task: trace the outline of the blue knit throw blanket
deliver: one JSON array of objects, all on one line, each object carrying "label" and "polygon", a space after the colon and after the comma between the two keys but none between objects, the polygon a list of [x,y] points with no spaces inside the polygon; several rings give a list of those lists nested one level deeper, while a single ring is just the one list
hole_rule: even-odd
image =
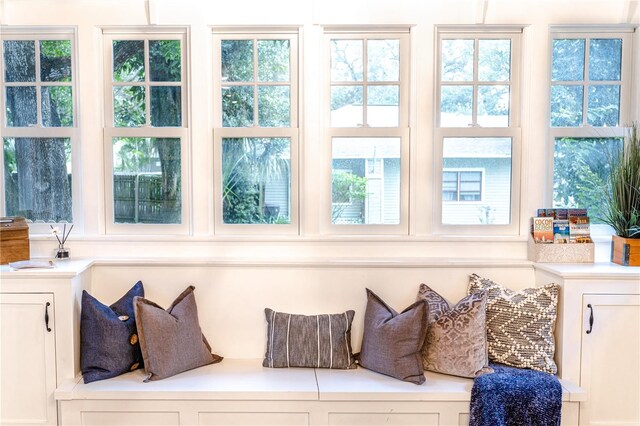
[{"label": "blue knit throw blanket", "polygon": [[471,392],[470,413],[470,426],[559,426],[561,418],[562,394],[562,388],[556,376],[547,373],[511,367],[499,364],[490,364],[496,373],[483,375],[475,379]]}]

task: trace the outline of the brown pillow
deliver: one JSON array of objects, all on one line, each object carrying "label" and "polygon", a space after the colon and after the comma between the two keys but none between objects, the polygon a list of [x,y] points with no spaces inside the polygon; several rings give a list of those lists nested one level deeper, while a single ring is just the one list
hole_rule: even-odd
[{"label": "brown pillow", "polygon": [[468,291],[470,294],[485,291],[487,295],[487,334],[489,354],[489,360],[515,367],[532,369],[554,374],[558,371],[554,360],[555,345],[554,332],[557,314],[557,309],[559,286],[555,284],[548,284],[541,287],[523,289],[517,292],[504,287],[493,281],[474,274],[470,276]]},{"label": "brown pillow", "polygon": [[263,367],[305,367],[342,369],[357,368],[351,346],[351,326],[355,311],[350,310],[340,314],[306,315],[300,315],[278,312],[265,308],[265,314],[268,326],[267,331],[267,349],[263,363]]},{"label": "brown pillow", "polygon": [[189,286],[171,305],[166,311],[155,303],[141,297],[134,297],[134,303],[135,317],[145,370],[148,375],[145,381],[163,379],[182,372],[212,363],[220,362],[223,358],[211,353],[211,348],[201,331],[198,320],[197,308],[194,293],[195,286]]},{"label": "brown pillow", "polygon": [[425,301],[417,301],[399,314],[390,307],[369,289],[367,289],[367,305],[365,314],[363,340],[358,363],[363,367],[402,380],[418,384],[424,383],[425,379],[420,352],[425,338],[428,309]]},{"label": "brown pillow", "polygon": [[418,300],[425,300],[428,306],[429,316],[427,323],[428,327],[424,346],[422,350],[424,369],[431,371],[463,377],[474,378],[493,371],[488,365],[488,351],[486,327],[486,310],[487,298],[484,292],[469,295],[461,300],[453,307],[435,291],[425,284],[421,284],[418,293]]}]

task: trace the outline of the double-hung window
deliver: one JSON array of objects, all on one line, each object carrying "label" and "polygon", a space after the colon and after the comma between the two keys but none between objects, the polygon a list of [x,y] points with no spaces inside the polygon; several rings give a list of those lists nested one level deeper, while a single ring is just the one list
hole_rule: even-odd
[{"label": "double-hung window", "polygon": [[382,31],[371,31],[325,28],[326,75],[325,96],[325,135],[326,151],[331,162],[330,176],[324,181],[332,186],[325,204],[324,220],[328,233],[371,234],[406,234],[408,230],[408,169],[409,123],[408,115],[409,93],[409,32],[407,28],[393,28]]},{"label": "double-hung window", "polygon": [[188,72],[185,59],[187,37],[184,29],[164,29],[160,32],[104,30],[105,66],[105,115],[104,148],[107,172],[105,176],[107,216],[106,225],[107,233],[162,234],[188,233],[188,184],[187,161],[188,155],[187,78]]},{"label": "double-hung window", "polygon": [[78,183],[72,180],[72,154],[77,148],[77,129],[75,51],[75,34],[73,30],[61,30],[43,32],[2,28],[1,58],[2,92],[0,96],[0,130],[3,147],[2,154],[2,216],[22,216],[32,223],[32,232],[48,232],[48,225],[36,225],[40,223],[73,222],[77,206],[72,204],[73,187],[78,187]]},{"label": "double-hung window", "polygon": [[609,171],[607,158],[621,146],[625,130],[624,125],[629,124],[631,83],[631,42],[632,30],[597,28],[578,31],[574,28],[554,28],[551,34],[550,107],[550,138],[553,149],[553,207],[587,208],[592,222],[598,224],[603,213],[604,190]]},{"label": "double-hung window", "polygon": [[213,31],[214,62],[214,159],[215,233],[220,234],[298,234],[298,34],[297,28],[293,30],[249,32],[231,29]]},{"label": "double-hung window", "polygon": [[434,182],[439,190],[435,191],[434,231],[443,234],[470,234],[515,235],[518,231],[520,129],[519,106],[520,75],[519,64],[521,29],[494,31],[440,28],[438,32],[435,158],[436,162]]}]

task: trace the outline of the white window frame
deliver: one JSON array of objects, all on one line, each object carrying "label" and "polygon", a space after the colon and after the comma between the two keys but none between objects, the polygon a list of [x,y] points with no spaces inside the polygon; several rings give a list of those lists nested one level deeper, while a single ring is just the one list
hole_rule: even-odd
[{"label": "white window frame", "polygon": [[[452,172],[457,173],[457,190],[458,200],[443,200],[443,204],[458,204],[467,205],[478,204],[482,203],[485,195],[485,178],[486,168],[443,168],[443,172]],[[460,174],[467,172],[479,172],[481,176],[480,177],[480,200],[460,200]]]},{"label": "white window frame", "polygon": [[[213,46],[213,123],[214,187],[213,191],[214,201],[214,232],[218,235],[300,235],[299,206],[299,106],[300,58],[299,27],[257,28],[217,27],[212,30]],[[289,127],[250,127],[222,127],[222,103],[221,40],[286,40],[290,42],[290,122]],[[222,140],[229,138],[244,138],[286,138],[290,140],[290,203],[288,224],[231,224],[223,222],[222,177]],[[254,55],[254,73],[258,73],[257,62],[257,55]],[[252,85],[264,85],[254,78]],[[253,102],[258,101],[257,96]]]},{"label": "white window frame", "polygon": [[[78,85],[77,46],[76,42],[77,36],[76,28],[70,27],[40,27],[2,26],[0,30],[0,75],[4,76],[4,40],[26,40],[35,42],[35,56],[36,78],[34,82],[25,83],[3,83],[0,95],[0,143],[5,138],[15,137],[48,138],[68,138],[71,144],[72,180],[72,222],[74,226],[74,232],[82,232],[83,228],[82,213],[82,187],[80,169],[80,151],[79,142]],[[71,82],[41,82],[39,44],[39,40],[69,40],[71,44]],[[73,127],[43,127],[41,120],[41,93],[38,89],[46,86],[67,86],[72,88],[73,113]],[[22,85],[36,86],[37,125],[28,127],[6,127],[5,87]],[[30,233],[35,234],[46,234],[51,233],[50,223],[35,222],[29,223]],[[6,216],[4,172],[0,177],[0,211],[2,216]],[[0,149],[0,163],[4,171],[4,149]]]},{"label": "white window frame", "polygon": [[[554,165],[555,142],[556,138],[592,138],[596,139],[605,138],[624,138],[628,129],[624,125],[631,122],[632,70],[632,59],[634,26],[555,26],[550,29],[549,46],[548,86],[549,96],[549,114],[547,123],[549,127],[549,147],[547,185],[548,190],[546,199],[548,207],[553,205]],[[622,39],[619,117],[619,125],[615,127],[595,127],[587,124],[587,97],[589,82],[588,74],[589,60],[589,42],[591,38],[604,39]],[[585,89],[583,98],[582,125],[573,127],[551,127],[551,89],[554,83],[552,79],[552,68],[553,40],[566,39],[585,39],[585,47],[584,78],[581,84]],[[612,229],[607,225],[601,224],[591,224],[591,233],[595,236],[607,236],[613,233]]]},{"label": "white window frame", "polygon": [[[483,26],[461,27],[439,26],[437,30],[437,42],[435,66],[435,98],[436,124],[434,146],[434,183],[433,212],[433,231],[435,235],[468,236],[517,236],[519,232],[520,211],[521,151],[521,127],[520,120],[521,104],[520,100],[521,84],[521,63],[522,27],[489,27]],[[480,224],[474,225],[444,224],[442,220],[442,209],[443,205],[442,190],[443,156],[443,146],[445,138],[493,138],[511,138],[511,194],[509,220],[509,224],[497,225]],[[479,83],[477,76],[478,69],[477,65],[478,59],[477,40],[486,40],[489,39],[511,39],[511,72],[509,82],[500,82],[501,85],[508,84],[510,88],[509,127],[483,127],[477,124],[477,87]],[[442,39],[474,39],[474,78],[472,83],[474,90],[472,117],[473,122],[467,127],[444,127],[440,126],[441,79]],[[461,85],[469,85],[469,82],[460,82]]]},{"label": "white window frame", "polygon": [[[105,106],[103,139],[104,143],[105,191],[105,225],[107,234],[158,235],[181,235],[188,234],[190,229],[190,176],[189,125],[190,121],[188,103],[190,87],[188,83],[190,70],[188,58],[189,44],[189,31],[183,27],[163,27],[162,29],[134,28],[103,28],[104,67],[104,106]],[[113,170],[113,141],[115,137],[162,138],[179,138],[181,147],[181,223],[177,224],[114,223]],[[144,87],[168,85],[181,87],[181,109],[182,125],[174,127],[150,127],[150,96],[146,96],[146,112],[147,124],[139,127],[115,127],[113,113],[113,87],[120,86],[140,86]],[[145,40],[145,80],[140,82],[113,83],[113,44],[114,40]],[[150,82],[148,44],[150,40],[181,40],[181,82]]]},{"label": "white window frame", "polygon": [[[410,88],[410,68],[411,64],[410,53],[411,34],[409,26],[375,27],[340,27],[324,26],[323,97],[322,103],[324,130],[323,140],[325,145],[324,154],[326,159],[321,171],[323,195],[320,199],[320,229],[322,234],[341,235],[409,235],[409,176],[410,122],[409,118]],[[397,127],[374,127],[366,125],[355,127],[332,127],[330,122],[331,104],[331,39],[350,40],[398,39],[400,46],[399,81],[399,120]],[[332,142],[334,138],[397,138],[400,142],[400,196],[399,215],[400,219],[398,224],[367,224],[347,225],[332,223]],[[366,115],[366,87],[373,84],[369,81],[362,81],[364,118]],[[363,69],[367,67],[366,46],[363,52]]]}]

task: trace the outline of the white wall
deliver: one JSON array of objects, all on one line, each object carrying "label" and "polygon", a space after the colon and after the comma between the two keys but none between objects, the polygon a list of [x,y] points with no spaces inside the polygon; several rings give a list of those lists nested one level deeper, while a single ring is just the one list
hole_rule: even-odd
[{"label": "white wall", "polygon": [[[81,142],[74,153],[83,187],[82,197],[73,200],[83,207],[76,227],[68,243],[72,256],[145,257],[157,256],[176,257],[443,257],[464,258],[475,257],[525,259],[528,220],[538,206],[550,205],[551,196],[545,184],[546,169],[551,166],[547,127],[548,113],[549,26],[554,25],[579,24],[640,24],[639,0],[397,0],[392,2],[379,0],[283,0],[277,1],[237,0],[231,2],[182,0],[4,0],[0,4],[0,23],[13,26],[72,26],[77,28],[79,119]],[[320,65],[321,26],[342,24],[412,25],[412,102],[410,114],[413,127],[411,143],[410,222],[409,235],[385,237],[330,237],[321,235],[320,214],[314,207],[319,193],[314,189],[320,187],[318,159],[323,156],[320,122]],[[434,45],[435,25],[524,25],[523,45],[522,125],[523,133],[520,235],[512,237],[449,238],[432,236],[431,228],[433,187]],[[301,27],[303,60],[301,108],[304,113],[301,129],[301,237],[215,237],[213,226],[212,67],[211,27],[249,25],[292,25]],[[191,232],[189,236],[132,237],[105,235],[104,196],[104,167],[102,155],[103,81],[102,26],[178,25],[189,27],[190,89],[189,115],[191,146],[185,157],[191,166],[192,195]],[[640,80],[639,73],[640,42],[636,34],[632,119],[639,119]],[[32,257],[49,256],[55,245],[49,236],[32,236]]]},{"label": "white wall", "polygon": [[266,307],[282,312],[311,315],[343,312],[350,309],[355,311],[352,333],[353,350],[359,351],[366,303],[366,288],[370,289],[399,313],[415,301],[419,285],[424,282],[454,304],[466,295],[469,274],[476,273],[516,290],[534,285],[534,270],[527,262],[484,264],[475,263],[449,264],[407,262],[396,265],[356,261],[342,264],[308,261],[296,263],[286,262],[274,265],[245,262],[234,264],[222,262],[196,262],[192,264],[169,262],[164,266],[157,263],[124,263],[93,267],[92,286],[88,291],[105,304],[111,304],[119,298],[137,281],[141,280],[145,289],[145,297],[165,308],[189,285],[194,285],[200,323],[204,334],[212,346],[213,351],[228,358],[263,358],[266,342],[266,323],[263,312]]}]

